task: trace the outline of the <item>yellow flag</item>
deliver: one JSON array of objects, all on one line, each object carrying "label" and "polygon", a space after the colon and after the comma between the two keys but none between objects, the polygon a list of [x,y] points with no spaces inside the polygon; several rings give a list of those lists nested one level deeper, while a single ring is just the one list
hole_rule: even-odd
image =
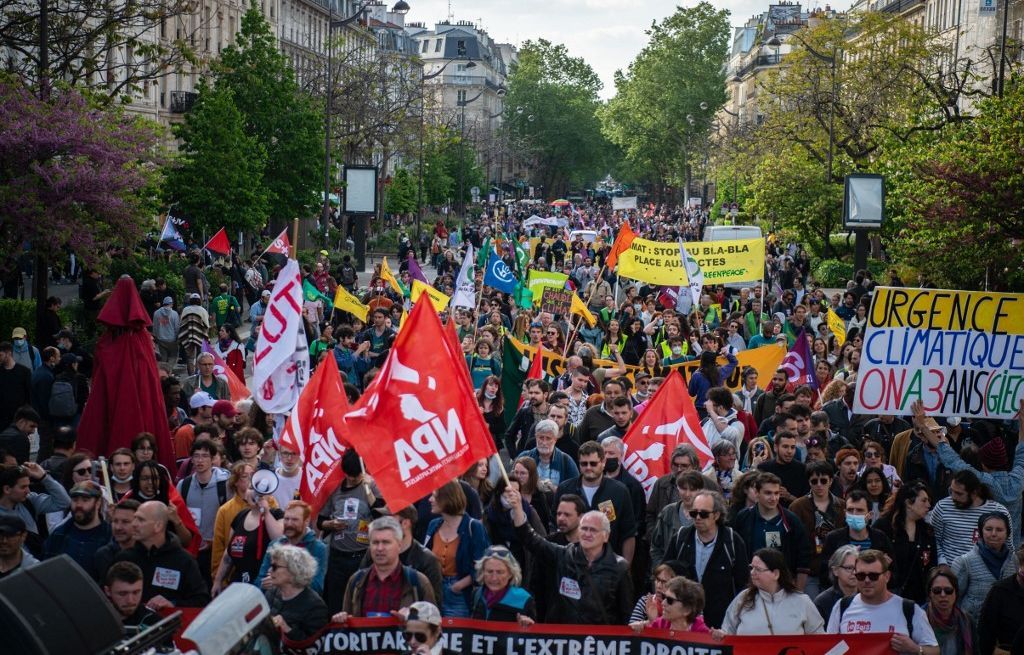
[{"label": "yellow flag", "polygon": [[338,285],[334,299],[333,304],[335,308],[352,314],[366,324],[369,308],[363,304],[353,295],[340,285]]},{"label": "yellow flag", "polygon": [[381,266],[381,278],[387,282],[398,294],[405,295],[405,291],[399,281],[395,277],[389,267],[385,256],[382,261]]},{"label": "yellow flag", "polygon": [[585,320],[589,327],[594,327],[597,321],[596,317],[591,312],[582,300],[573,292],[572,297],[570,311],[573,314],[580,316]]},{"label": "yellow flag", "polygon": [[413,303],[418,301],[422,294],[426,293],[430,299],[436,311],[439,312],[444,311],[450,301],[450,297],[431,286],[424,283],[417,279],[412,280],[410,299]]},{"label": "yellow flag", "polygon": [[827,320],[828,326],[830,330],[834,335],[838,344],[842,346],[846,339],[846,324],[836,313],[832,308],[828,310]]}]

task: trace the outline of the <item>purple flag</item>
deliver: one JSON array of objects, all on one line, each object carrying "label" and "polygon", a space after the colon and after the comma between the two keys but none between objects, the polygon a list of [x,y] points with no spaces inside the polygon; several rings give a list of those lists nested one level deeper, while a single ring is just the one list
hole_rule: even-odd
[{"label": "purple flag", "polygon": [[810,346],[805,335],[803,328],[795,338],[795,342],[779,366],[787,371],[789,383],[806,384],[812,389],[818,389],[818,383],[814,371],[812,354]]},{"label": "purple flag", "polygon": [[419,265],[412,254],[409,254],[407,259],[408,269],[411,278],[419,280],[425,284],[429,284]]}]

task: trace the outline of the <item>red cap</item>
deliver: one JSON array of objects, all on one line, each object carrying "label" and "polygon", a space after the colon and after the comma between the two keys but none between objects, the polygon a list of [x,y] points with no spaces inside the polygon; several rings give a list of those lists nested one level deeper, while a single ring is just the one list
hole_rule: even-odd
[{"label": "red cap", "polygon": [[232,403],[227,400],[217,400],[212,407],[212,415],[223,415],[229,417],[236,417],[239,413]]}]

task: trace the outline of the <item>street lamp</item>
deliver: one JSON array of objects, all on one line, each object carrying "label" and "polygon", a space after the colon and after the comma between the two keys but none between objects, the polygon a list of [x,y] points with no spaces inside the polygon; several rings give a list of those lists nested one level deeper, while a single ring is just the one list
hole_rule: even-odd
[{"label": "street lamp", "polygon": [[[457,105],[461,108],[460,124],[459,157],[459,184],[458,209],[458,215],[460,220],[464,219],[465,203],[464,199],[465,173],[465,109],[467,105],[477,100],[486,93],[486,88],[471,98],[457,101]],[[503,84],[496,91],[497,98],[503,98],[506,94],[506,89]]]},{"label": "street lamp", "polygon": [[[440,69],[428,75],[421,75],[420,84],[420,97],[421,103],[419,145],[419,160],[417,206],[416,227],[416,238],[418,244],[421,237],[421,226],[423,210],[424,175],[424,141],[425,119],[425,82],[441,75],[454,61],[466,61],[465,68],[468,70],[476,67],[476,63],[463,58],[449,60]],[[403,0],[399,0],[399,4],[405,2]]]},{"label": "street lamp", "polygon": [[[347,26],[362,18],[368,7],[373,4],[375,0],[366,0],[359,4],[352,16],[335,20],[333,16],[333,3],[329,2],[328,6],[327,73],[327,81],[325,113],[325,140],[324,190],[321,220],[325,237],[328,233],[330,218],[331,164],[331,119],[333,100],[333,36],[334,30]],[[409,12],[410,7],[406,0],[398,0],[392,8],[392,12],[403,15]],[[292,241],[293,258],[297,252],[299,237],[299,222],[296,216],[294,226],[294,233]]]}]

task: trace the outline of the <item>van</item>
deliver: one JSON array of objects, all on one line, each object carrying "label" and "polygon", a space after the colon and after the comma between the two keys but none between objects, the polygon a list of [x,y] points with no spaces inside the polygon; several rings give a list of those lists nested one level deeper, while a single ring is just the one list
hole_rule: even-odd
[{"label": "van", "polygon": [[[730,225],[712,226],[708,225],[704,230],[703,241],[707,242],[714,241],[745,239],[764,239],[763,233],[760,227],[755,225]],[[741,289],[745,287],[753,287],[761,284],[761,279],[747,281],[727,283],[726,287],[732,289]]]},{"label": "van", "polygon": [[569,243],[574,242],[577,237],[582,237],[583,243],[592,244],[597,237],[597,232],[594,230],[588,230],[584,229],[582,230],[572,230],[569,239]]}]

